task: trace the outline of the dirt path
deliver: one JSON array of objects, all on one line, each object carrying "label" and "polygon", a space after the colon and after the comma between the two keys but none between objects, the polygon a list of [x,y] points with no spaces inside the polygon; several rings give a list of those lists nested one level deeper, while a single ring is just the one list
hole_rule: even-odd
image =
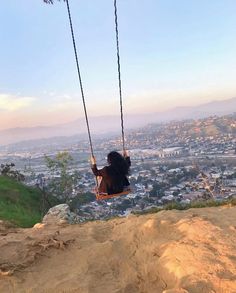
[{"label": "dirt path", "polygon": [[0,292],[61,292],[96,293],[157,293],[161,292],[176,293],[186,292],[197,293],[213,292],[220,293],[236,293],[236,207],[222,207],[218,208],[193,209],[186,211],[166,211],[151,215],[117,219],[106,222],[91,222],[83,225],[47,226],[29,229],[20,229],[16,230],[0,229]]}]

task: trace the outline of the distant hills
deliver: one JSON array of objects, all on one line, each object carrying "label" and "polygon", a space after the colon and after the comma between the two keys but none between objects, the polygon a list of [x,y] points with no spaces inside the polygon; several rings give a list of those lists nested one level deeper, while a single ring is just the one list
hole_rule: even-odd
[{"label": "distant hills", "polygon": [[[236,111],[236,97],[227,100],[219,101],[215,101],[197,106],[193,107],[178,107],[167,111],[151,113],[125,115],[125,128],[130,129],[140,127],[150,123],[154,123],[167,122],[173,120],[193,119],[202,118],[214,115],[218,115],[218,116],[230,114]],[[0,131],[0,145],[4,145],[14,143],[21,141],[64,136],[70,136],[78,134],[83,136],[86,135],[86,125],[83,117],[69,123],[50,126],[42,126],[22,128],[13,128]],[[96,135],[100,134],[118,133],[120,130],[120,116],[106,116],[90,117],[90,125],[92,134]]]}]

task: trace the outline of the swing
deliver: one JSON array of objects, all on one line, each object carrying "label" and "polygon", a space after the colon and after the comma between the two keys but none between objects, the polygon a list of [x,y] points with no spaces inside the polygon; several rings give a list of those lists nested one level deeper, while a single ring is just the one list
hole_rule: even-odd
[{"label": "swing", "polygon": [[125,190],[122,192],[114,194],[108,195],[110,194],[104,193],[96,193],[96,199],[99,200],[104,200],[113,198],[118,197],[125,195],[129,195],[127,194],[131,193],[131,189],[126,189],[128,190]]},{"label": "swing", "polygon": [[[78,76],[83,105],[84,112],[85,116],[89,141],[91,156],[95,158],[93,148],[90,130],[88,117],[85,99],[80,70],[76,45],[71,15],[69,3],[69,0],[63,0],[66,2],[69,21],[73,45]],[[119,92],[120,102],[120,109],[121,125],[122,145],[123,149],[123,153],[125,153],[125,145],[124,126],[123,113],[122,94],[121,77],[120,62],[119,41],[118,24],[117,9],[117,5],[116,0],[114,0],[114,12],[115,22],[116,44],[117,61],[118,79]],[[128,188],[123,190],[122,192],[115,194],[100,193],[99,190],[98,178],[95,176],[96,186],[96,199],[99,200],[109,199],[125,195],[127,195],[132,191]],[[53,4],[54,0],[42,0],[46,3]]]}]

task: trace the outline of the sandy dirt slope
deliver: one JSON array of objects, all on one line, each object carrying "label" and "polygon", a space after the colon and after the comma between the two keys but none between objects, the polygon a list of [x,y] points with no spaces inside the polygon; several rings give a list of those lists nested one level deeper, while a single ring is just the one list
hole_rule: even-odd
[{"label": "sandy dirt slope", "polygon": [[160,292],[171,293],[203,293],[207,292],[226,293],[236,293],[236,207],[221,207],[217,208],[192,209],[187,211],[165,211],[150,215],[117,219],[106,222],[92,222],[81,225],[70,225],[58,226],[54,225],[40,226],[30,229],[12,229],[1,227],[0,232],[0,292],[56,292],[101,293],[156,293]]}]

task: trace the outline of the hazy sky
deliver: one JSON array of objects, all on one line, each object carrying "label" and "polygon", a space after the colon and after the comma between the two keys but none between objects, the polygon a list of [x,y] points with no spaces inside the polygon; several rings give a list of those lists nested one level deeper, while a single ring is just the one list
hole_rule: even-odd
[{"label": "hazy sky", "polygon": [[[208,101],[231,98],[236,95],[236,0],[117,0],[118,4],[122,78],[123,78],[124,108],[126,113],[155,112],[179,106],[200,104]],[[67,13],[65,3],[57,3],[53,6],[44,4],[42,0],[9,0],[1,3],[0,16],[0,129],[19,126],[55,124],[73,120],[83,115]],[[119,108],[113,10],[113,0],[70,0],[81,67],[81,71],[89,115],[119,114]]]}]

